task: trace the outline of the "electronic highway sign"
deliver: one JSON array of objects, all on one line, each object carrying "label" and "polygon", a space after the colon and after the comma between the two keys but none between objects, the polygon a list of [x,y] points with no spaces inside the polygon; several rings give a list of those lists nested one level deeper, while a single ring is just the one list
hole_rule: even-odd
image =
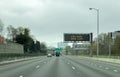
[{"label": "electronic highway sign", "polygon": [[64,33],[64,42],[72,42],[85,41],[91,41],[92,40],[91,36],[92,38],[92,33],[84,34],[80,34],[72,33],[74,34],[70,33]]}]

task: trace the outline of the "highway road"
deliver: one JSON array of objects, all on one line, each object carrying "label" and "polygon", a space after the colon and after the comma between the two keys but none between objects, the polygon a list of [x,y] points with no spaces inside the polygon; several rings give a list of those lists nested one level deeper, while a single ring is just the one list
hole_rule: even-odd
[{"label": "highway road", "polygon": [[0,65],[0,77],[120,77],[120,65],[118,64],[111,63],[99,61],[94,60],[80,57],[70,56],[53,57],[49,57],[43,56],[44,57],[40,57],[25,61],[18,62],[2,65]]}]

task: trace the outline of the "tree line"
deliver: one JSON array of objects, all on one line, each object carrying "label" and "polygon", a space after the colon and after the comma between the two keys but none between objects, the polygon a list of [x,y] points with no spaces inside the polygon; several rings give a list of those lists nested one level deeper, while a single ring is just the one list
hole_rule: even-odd
[{"label": "tree line", "polygon": [[[97,38],[94,38],[93,42],[92,40],[92,44],[88,43],[88,47],[85,47],[89,49],[85,50],[74,50],[74,47],[67,46],[66,49],[66,54],[71,53],[69,54],[75,55],[73,54],[79,55],[77,54],[87,55],[91,55],[89,56],[96,55],[97,55],[97,39],[99,43],[98,42],[99,46],[99,55],[112,56],[120,56],[120,31],[114,31],[116,32],[107,33],[103,33],[99,34]],[[83,43],[84,45],[84,42]],[[81,53],[78,53],[79,52]]]},{"label": "tree line", "polygon": [[[46,54],[47,52],[47,48],[45,43],[41,43],[40,41],[36,40],[34,36],[30,34],[30,29],[25,27],[21,27],[21,26],[16,28],[11,25],[9,25],[8,27],[7,25],[6,31],[7,29],[6,34],[6,40],[10,42],[18,43],[22,45],[23,45],[24,49],[24,53],[31,53],[29,54],[36,53],[41,53]],[[0,19],[0,35],[1,37],[4,29],[4,25]]]},{"label": "tree line", "polygon": [[110,33],[103,33],[105,34],[100,34],[99,37],[97,38],[94,40],[91,48],[92,48],[92,54],[96,55],[94,54],[96,54],[97,46],[97,40],[98,38],[99,43],[99,55],[108,55],[119,56],[120,54],[120,35],[118,35],[115,37],[113,39]]}]

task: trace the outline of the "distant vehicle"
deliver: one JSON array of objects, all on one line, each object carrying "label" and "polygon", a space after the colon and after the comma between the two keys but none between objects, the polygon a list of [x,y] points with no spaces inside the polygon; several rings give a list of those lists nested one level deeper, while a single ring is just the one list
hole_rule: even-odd
[{"label": "distant vehicle", "polygon": [[54,52],[56,57],[62,56],[61,55],[61,51],[64,49],[60,48],[55,48],[55,51]]},{"label": "distant vehicle", "polygon": [[60,52],[56,52],[56,57],[59,57],[60,56]]},{"label": "distant vehicle", "polygon": [[52,57],[52,54],[47,54],[47,57]]},{"label": "distant vehicle", "polygon": [[55,56],[54,52],[52,55],[53,56]]}]

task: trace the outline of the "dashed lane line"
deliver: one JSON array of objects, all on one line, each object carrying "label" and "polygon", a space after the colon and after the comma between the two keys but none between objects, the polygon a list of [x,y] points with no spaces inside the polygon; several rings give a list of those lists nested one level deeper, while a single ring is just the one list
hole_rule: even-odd
[{"label": "dashed lane line", "polygon": [[23,77],[23,75],[18,76],[21,77]]},{"label": "dashed lane line", "polygon": [[110,68],[106,67],[105,69],[108,70]]},{"label": "dashed lane line", "polygon": [[118,72],[118,70],[113,70],[114,72]]},{"label": "dashed lane line", "polygon": [[69,64],[71,63],[66,63]]},{"label": "dashed lane line", "polygon": [[37,65],[36,68],[39,68],[41,66]]},{"label": "dashed lane line", "polygon": [[103,66],[98,66],[101,68]]},{"label": "dashed lane line", "polygon": [[75,70],[75,67],[72,66],[72,69]]}]

